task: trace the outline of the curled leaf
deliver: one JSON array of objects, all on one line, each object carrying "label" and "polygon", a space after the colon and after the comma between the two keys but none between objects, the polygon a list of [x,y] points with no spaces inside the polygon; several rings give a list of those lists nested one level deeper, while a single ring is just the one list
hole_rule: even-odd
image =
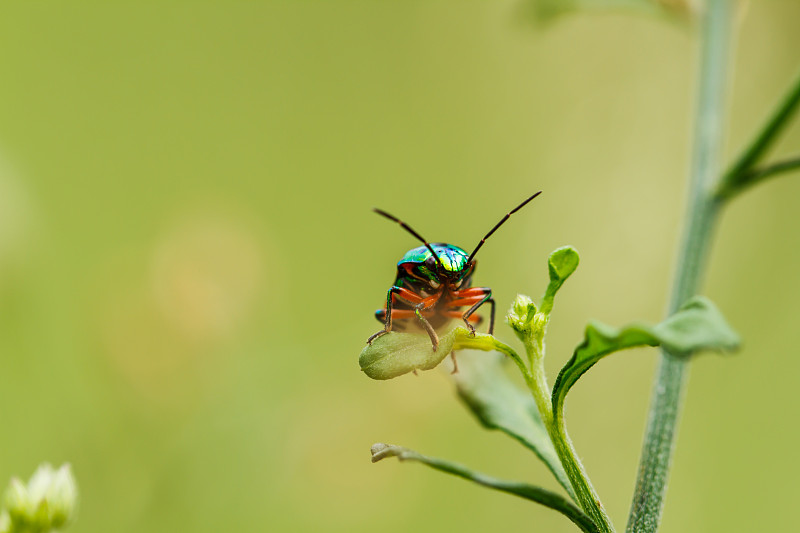
[{"label": "curled leaf", "polygon": [[553,307],[554,298],[557,292],[566,280],[574,273],[578,266],[579,262],[579,255],[577,251],[570,246],[564,246],[554,251],[550,256],[548,260],[548,265],[550,280],[541,304],[541,312],[546,315],[550,313]]},{"label": "curled leaf", "polygon": [[564,400],[568,391],[580,377],[602,358],[613,352],[638,346],[661,346],[675,355],[687,356],[702,350],[732,351],[738,347],[740,341],[738,336],[727,323],[722,315],[709,299],[697,296],[686,303],[680,310],[655,326],[636,324],[619,329],[596,322],[590,323],[586,328],[584,340],[576,349],[572,357],[561,370],[554,385],[552,398],[554,417],[558,418],[562,416]]},{"label": "curled leaf", "polygon": [[451,330],[447,334],[440,336],[438,349],[434,351],[429,337],[425,334],[390,332],[379,337],[370,345],[365,346],[359,357],[359,364],[363,372],[372,379],[384,380],[389,379],[417,370],[429,370],[435,367],[452,352],[455,339],[455,330]]},{"label": "curled leaf", "polygon": [[697,296],[682,306],[679,311],[652,328],[665,348],[674,354],[687,356],[701,350],[726,351],[733,351],[739,347],[740,339],[737,333],[733,330],[717,307],[705,297]]},{"label": "curled leaf", "polygon": [[359,362],[362,371],[371,378],[381,380],[390,379],[417,370],[429,370],[437,366],[453,351],[464,349],[475,349],[485,351],[499,351],[511,357],[524,370],[524,364],[518,355],[509,347],[488,334],[470,333],[466,328],[458,326],[439,336],[439,345],[437,351],[433,350],[430,339],[427,335],[421,334],[390,332],[377,338],[371,345],[365,346],[360,355]]},{"label": "curled leaf", "polygon": [[562,496],[541,487],[527,484],[496,479],[481,473],[473,471],[464,466],[437,458],[425,456],[413,450],[398,446],[379,443],[371,446],[372,462],[376,462],[389,457],[396,457],[402,461],[417,461],[434,469],[472,481],[480,485],[518,496],[539,503],[564,514],[584,532],[595,533],[599,530],[586,514],[570,501]]}]

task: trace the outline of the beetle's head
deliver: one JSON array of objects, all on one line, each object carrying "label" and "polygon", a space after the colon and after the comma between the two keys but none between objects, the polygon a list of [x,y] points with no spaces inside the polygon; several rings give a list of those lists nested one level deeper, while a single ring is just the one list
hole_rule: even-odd
[{"label": "beetle's head", "polygon": [[452,290],[456,290],[463,286],[469,279],[475,268],[475,260],[469,261],[469,254],[464,250],[454,245],[443,243],[433,243],[428,246],[423,246],[413,249],[406,253],[397,266],[403,268],[412,277],[429,285],[432,291],[439,290],[444,284]]}]

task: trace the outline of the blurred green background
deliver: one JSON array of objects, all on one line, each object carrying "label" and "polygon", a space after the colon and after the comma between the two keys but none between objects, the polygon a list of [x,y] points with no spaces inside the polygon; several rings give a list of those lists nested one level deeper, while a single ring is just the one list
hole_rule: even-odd
[{"label": "blurred green background", "polygon": [[[13,475],[29,476],[40,461],[72,462],[83,495],[76,532],[268,531],[574,531],[572,524],[550,510],[412,465],[369,463],[369,446],[377,441],[401,444],[507,478],[554,484],[532,455],[502,435],[482,431],[457,401],[444,371],[374,383],[359,372],[356,358],[367,337],[381,326],[373,319],[403,252],[417,244],[409,235],[369,211],[376,205],[402,217],[427,237],[471,247],[509,208],[537,189],[545,194],[509,222],[483,249],[475,283],[492,286],[502,312],[518,291],[538,296],[545,286],[547,253],[569,243],[582,252],[582,266],[561,292],[551,329],[548,367],[553,375],[569,356],[590,317],[618,325],[634,319],[658,321],[664,309],[684,204],[695,81],[695,34],[685,25],[624,13],[568,16],[546,26],[531,20],[521,0],[424,0],[416,1],[342,1],[71,3],[22,2],[0,6],[0,484]],[[701,357],[693,367],[662,531],[787,531],[793,529],[800,471],[796,381],[800,366],[796,344],[800,271],[800,179],[788,176],[750,192],[727,209],[718,232],[705,292],[720,305],[747,343],[736,357]],[[628,514],[656,356],[643,350],[614,356],[593,370],[572,392],[567,410],[572,437],[617,526]],[[730,157],[744,144],[800,66],[800,2],[751,2],[738,21],[726,155]],[[787,153],[800,144],[800,127],[792,127],[776,152]],[[498,336],[512,340],[509,328],[500,325]]]}]

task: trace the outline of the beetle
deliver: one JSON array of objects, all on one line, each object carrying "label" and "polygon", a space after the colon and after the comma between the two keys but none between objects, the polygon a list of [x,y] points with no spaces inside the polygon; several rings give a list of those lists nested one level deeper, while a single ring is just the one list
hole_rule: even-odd
[{"label": "beetle", "polygon": [[375,311],[376,319],[384,323],[384,328],[370,337],[368,343],[393,330],[402,331],[408,326],[415,323],[427,332],[435,352],[438,348],[439,340],[436,331],[454,319],[462,318],[472,336],[476,332],[472,323],[480,324],[481,318],[474,312],[488,302],[491,306],[488,334],[493,334],[495,315],[495,304],[490,287],[471,287],[472,278],[476,265],[475,255],[491,235],[515,213],[539,195],[541,190],[528,198],[504,216],[481,240],[471,253],[455,245],[440,242],[430,243],[407,224],[390,214],[377,208],[372,209],[378,214],[398,224],[424,245],[410,250],[397,263],[397,274],[394,284],[387,292],[385,308]]}]

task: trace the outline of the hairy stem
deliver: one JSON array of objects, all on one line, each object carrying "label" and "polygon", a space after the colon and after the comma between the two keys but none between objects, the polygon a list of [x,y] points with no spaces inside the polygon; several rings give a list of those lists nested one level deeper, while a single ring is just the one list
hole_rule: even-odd
[{"label": "hairy stem", "polygon": [[[714,226],[719,210],[719,202],[713,191],[720,169],[719,156],[723,126],[724,105],[723,100],[728,58],[731,0],[708,0],[704,16],[701,47],[698,102],[695,128],[694,149],[690,180],[688,209],[668,314],[673,313],[689,298],[695,294],[700,283]],[[633,533],[654,533],[659,526],[670,465],[688,370],[687,362],[663,350],[653,390],[649,417],[627,531]]]},{"label": "hairy stem", "polygon": [[602,532],[613,533],[615,530],[579,458],[578,458],[571,440],[568,434],[562,417],[551,418],[546,423],[552,441],[557,454],[576,494],[577,499],[584,511],[598,527]]},{"label": "hairy stem", "polygon": [[546,322],[538,328],[534,334],[521,336],[531,365],[530,372],[531,379],[528,384],[556,452],[573,489],[578,503],[599,530],[604,533],[611,533],[615,531],[609,517],[605,511],[598,495],[592,485],[586,471],[576,454],[561,417],[553,416],[551,391],[546,379],[544,364],[544,334]]}]

